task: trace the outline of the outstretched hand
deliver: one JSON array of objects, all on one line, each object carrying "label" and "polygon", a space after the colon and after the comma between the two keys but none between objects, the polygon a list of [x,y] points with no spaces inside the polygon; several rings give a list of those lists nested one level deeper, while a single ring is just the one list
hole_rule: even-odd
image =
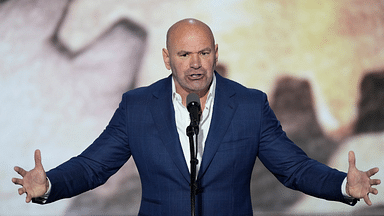
[{"label": "outstretched hand", "polygon": [[376,174],[379,170],[379,168],[373,168],[365,172],[361,171],[356,168],[356,161],[354,152],[350,150],[349,155],[349,167],[347,177],[347,181],[346,190],[347,194],[353,197],[358,199],[363,198],[366,204],[370,206],[373,205],[369,198],[369,194],[371,193],[375,195],[378,194],[378,189],[371,187],[374,185],[378,185],[382,182],[378,179],[371,179],[370,177]]},{"label": "outstretched hand", "polygon": [[21,185],[23,187],[18,189],[18,193],[21,195],[25,193],[26,193],[26,202],[28,203],[33,199],[31,198],[39,197],[44,195],[48,189],[49,185],[44,169],[41,162],[41,155],[40,150],[36,150],[34,156],[35,164],[35,168],[29,171],[26,171],[22,168],[17,166],[13,169],[24,178],[21,179],[17,178],[12,178],[12,182],[17,185]]}]

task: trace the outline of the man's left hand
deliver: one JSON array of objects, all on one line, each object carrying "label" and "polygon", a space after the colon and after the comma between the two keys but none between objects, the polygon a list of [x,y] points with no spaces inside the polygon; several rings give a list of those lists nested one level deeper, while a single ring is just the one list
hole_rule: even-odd
[{"label": "man's left hand", "polygon": [[373,168],[365,172],[361,171],[356,168],[356,161],[354,152],[350,150],[349,155],[349,167],[348,171],[347,178],[346,190],[347,194],[354,198],[359,198],[357,199],[363,198],[366,204],[370,206],[373,205],[369,198],[369,194],[371,193],[375,195],[378,194],[378,190],[372,186],[380,184],[382,182],[378,179],[371,179],[370,177],[376,174],[379,170],[379,168]]}]

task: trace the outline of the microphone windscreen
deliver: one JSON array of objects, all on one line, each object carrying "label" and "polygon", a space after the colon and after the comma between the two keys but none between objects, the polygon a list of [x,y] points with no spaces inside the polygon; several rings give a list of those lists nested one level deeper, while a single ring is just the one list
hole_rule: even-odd
[{"label": "microphone windscreen", "polygon": [[195,93],[191,93],[187,95],[187,100],[186,98],[187,105],[191,103],[191,102],[195,102],[199,104],[197,105],[200,105],[200,101],[199,96]]}]

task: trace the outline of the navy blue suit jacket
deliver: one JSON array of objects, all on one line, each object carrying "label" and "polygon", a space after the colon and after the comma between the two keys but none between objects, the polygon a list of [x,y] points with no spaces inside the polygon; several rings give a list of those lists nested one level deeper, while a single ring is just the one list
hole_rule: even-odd
[{"label": "navy blue suit jacket", "polygon": [[[211,124],[197,180],[199,191],[196,199],[198,215],[252,215],[250,188],[251,175],[257,155],[265,166],[287,187],[318,197],[330,200],[345,202],[341,190],[341,185],[346,174],[331,168],[309,158],[304,152],[288,139],[270,107],[265,94],[257,90],[246,88],[217,74],[217,85]],[[84,152],[47,173],[53,187],[47,203],[63,198],[71,197],[101,185],[112,175],[132,156],[138,169],[142,185],[142,199],[139,215],[164,215],[181,216],[190,215],[190,177],[177,132],[172,98],[171,75],[147,87],[139,88],[125,93],[119,106],[106,129]]]}]

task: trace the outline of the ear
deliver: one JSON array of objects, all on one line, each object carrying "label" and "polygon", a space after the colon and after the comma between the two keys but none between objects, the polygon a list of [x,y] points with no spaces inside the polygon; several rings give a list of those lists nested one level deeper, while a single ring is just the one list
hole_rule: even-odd
[{"label": "ear", "polygon": [[171,70],[170,60],[169,53],[167,49],[163,48],[162,51],[163,59],[165,66],[168,70]]},{"label": "ear", "polygon": [[219,62],[218,61],[219,54],[218,53],[218,44],[216,44],[215,47],[215,63]]}]

